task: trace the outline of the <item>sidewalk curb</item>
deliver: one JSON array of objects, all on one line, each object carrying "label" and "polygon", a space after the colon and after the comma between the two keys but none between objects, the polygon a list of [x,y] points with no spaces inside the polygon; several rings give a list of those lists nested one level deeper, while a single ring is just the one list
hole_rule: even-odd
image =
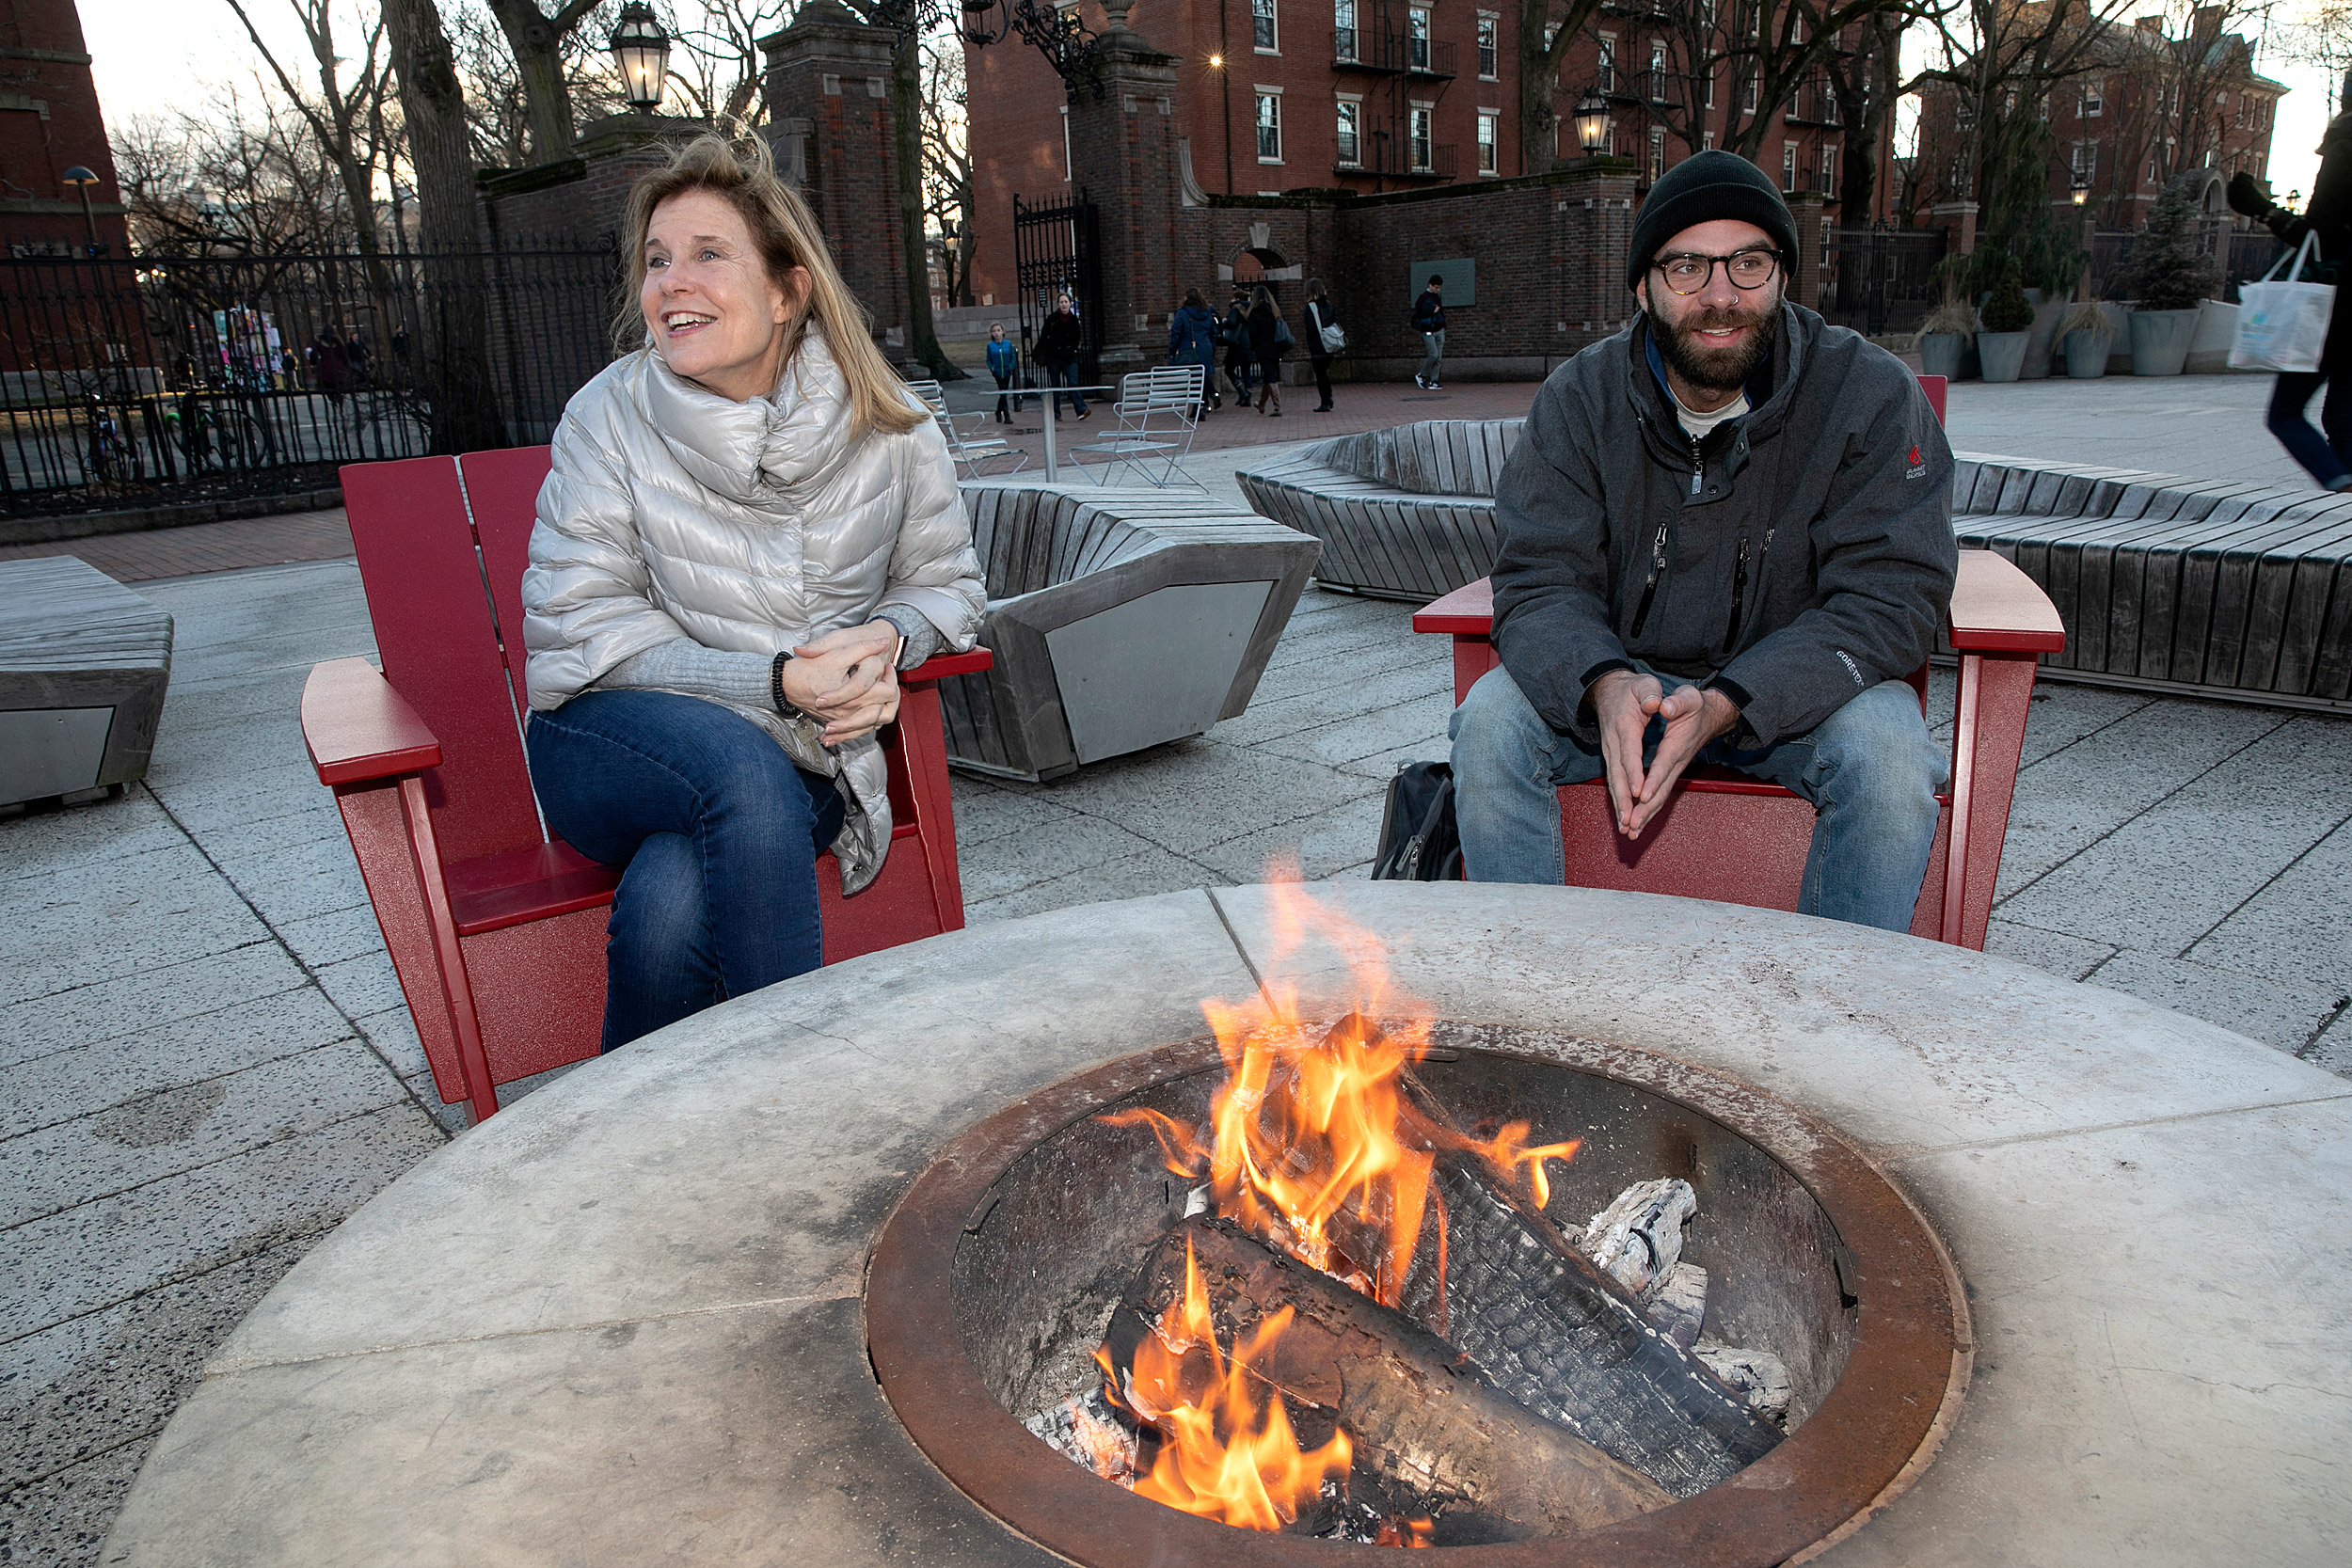
[{"label": "sidewalk curb", "polygon": [[0,545],[41,544],[120,533],[143,532],[199,524],[340,508],[344,503],[340,486],[282,494],[109,512],[0,519]]}]

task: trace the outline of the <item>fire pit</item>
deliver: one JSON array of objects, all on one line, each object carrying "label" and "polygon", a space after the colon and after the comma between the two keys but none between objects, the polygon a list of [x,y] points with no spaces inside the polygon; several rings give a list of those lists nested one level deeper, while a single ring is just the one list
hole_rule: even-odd
[{"label": "fire pit", "polygon": [[[1438,1022],[1411,1075],[1460,1124],[1489,1126],[1529,1116],[1523,1145],[1569,1145],[1575,1156],[1552,1168],[1548,1216],[1598,1214],[1623,1188],[1668,1173],[1699,1192],[1683,1261],[1706,1271],[1706,1318],[1717,1338],[1770,1354],[1791,1371],[1788,1442],[1773,1430],[1720,1486],[1678,1486],[1591,1528],[1541,1516],[1545,1477],[1491,1477],[1476,1454],[1436,1488],[1394,1488],[1396,1465],[1364,1465],[1364,1431],[1353,1432],[1355,1513],[1388,1518],[1390,1544],[1481,1544],[1472,1560],[1502,1563],[1779,1563],[1896,1493],[1928,1458],[1967,1380],[1962,1317],[1944,1256],[1915,1212],[1829,1127],[1744,1085],[1634,1051],[1534,1032]],[[869,1347],[883,1393],[932,1464],[1004,1524],[1080,1564],[1320,1562],[1349,1520],[1330,1481],[1287,1533],[1252,1533],[1110,1486],[1033,1434],[1039,1417],[1105,1384],[1093,1352],[1117,1331],[1136,1275],[1202,1206],[1138,1123],[1205,1124],[1227,1067],[1212,1038],[1127,1059],[1037,1093],[949,1146],[882,1228],[868,1282]],[[1406,1366],[1411,1411],[1374,1410],[1374,1422],[1468,1429],[1512,1450],[1560,1437],[1558,1427],[1501,1398],[1456,1418],[1473,1359],[1457,1354],[1445,1379]],[[1463,1275],[1502,1275],[1486,1293],[1518,1296],[1511,1275],[1561,1265],[1520,1227],[1483,1259],[1459,1191],[1451,1228],[1454,1313],[1463,1313]],[[1297,1449],[1354,1423],[1340,1383],[1384,1376],[1376,1352],[1362,1353],[1286,1423],[1302,1431]],[[1453,1323],[1456,1342],[1477,1342],[1506,1389],[1525,1396],[1541,1339],[1515,1357],[1470,1323]],[[1252,1243],[1202,1233],[1201,1250],[1231,1266]],[[1523,1506],[1518,1520],[1479,1506],[1498,1494]],[[1274,1369],[1290,1387],[1315,1387],[1315,1372]],[[1296,1296],[1304,1266],[1281,1283]],[[1680,1425],[1654,1417],[1646,1433]]]},{"label": "fire pit", "polygon": [[[1268,889],[1216,889],[1038,915],[873,956],[739,1000],[570,1075],[436,1153],[311,1250],[234,1333],[149,1454],[102,1558],[112,1568],[506,1561],[1045,1568],[1057,1562],[1379,1560],[1379,1548],[1212,1524],[1101,1481],[1021,1425],[1084,1382],[1094,1348],[1130,1359],[1147,1329],[1095,1318],[1115,1297],[1164,1317],[1170,1272],[1141,1244],[1186,1206],[1152,1131],[1091,1118],[1146,1105],[1197,1129],[1218,1074],[1197,999],[1252,996],[1283,942]],[[1318,892],[1385,939],[1397,987],[1427,1000],[1433,1053],[1411,1069],[1468,1134],[1492,1140],[1496,1113],[1530,1117],[1528,1147],[1582,1138],[1541,1208],[1565,1238],[1633,1183],[1685,1180],[1697,1196],[1683,1259],[1708,1270],[1704,1335],[1785,1360],[1793,1405],[1786,1437],[1717,1484],[1597,1529],[1456,1548],[1479,1561],[1762,1561],[1797,1556],[1840,1568],[2000,1561],[2330,1564],[2343,1555],[2343,1389],[2352,1386],[2342,1249],[2280,1243],[2352,1228],[2352,1086],[2278,1053],[2178,1015],[1981,955],[1768,911],[1570,890],[1360,883]],[[1291,1262],[1210,1275],[1210,1248],[1264,1242],[1192,1216],[1206,1284],[1247,1287],[1327,1324],[1349,1311],[1403,1312]],[[1356,997],[1338,955],[1302,950],[1294,968],[1305,1018],[1395,1020],[1412,1010]],[[1492,1352],[1453,1320],[1441,1338],[1480,1365],[1462,1400],[1502,1397]],[[1074,1159],[1122,1176],[1069,1193],[1049,1171]],[[1299,1448],[1327,1444],[1316,1409],[1294,1401]],[[1534,1202],[1523,1162],[1507,1181],[1480,1157],[1490,1188]],[[918,1366],[939,1384],[933,1411],[907,1383]],[[1070,1235],[1104,1249],[1096,1286]],[[1234,1358],[1233,1297],[1214,1333]],[[1441,1528],[1458,1509],[1406,1498]],[[1051,1301],[1087,1304],[1057,1329]]]}]

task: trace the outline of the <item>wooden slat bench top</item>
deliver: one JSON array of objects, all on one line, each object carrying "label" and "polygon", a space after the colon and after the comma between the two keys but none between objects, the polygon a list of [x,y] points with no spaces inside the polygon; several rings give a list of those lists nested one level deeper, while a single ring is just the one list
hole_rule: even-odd
[{"label": "wooden slat bench top", "polygon": [[61,556],[0,562],[0,671],[168,669],[174,625],[169,614],[75,557]]}]

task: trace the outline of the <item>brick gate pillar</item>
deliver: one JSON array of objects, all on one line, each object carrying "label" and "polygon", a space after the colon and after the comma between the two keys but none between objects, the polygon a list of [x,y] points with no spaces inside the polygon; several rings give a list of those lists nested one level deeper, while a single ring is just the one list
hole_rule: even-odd
[{"label": "brick gate pillar", "polygon": [[1164,360],[1168,320],[1178,302],[1180,180],[1174,100],[1177,59],[1156,50],[1125,25],[1126,4],[1112,0],[1108,29],[1101,43],[1102,97],[1081,85],[1069,103],[1073,187],[1083,190],[1096,207],[1102,299],[1102,374],[1106,379]]},{"label": "brick gate pillar", "polygon": [[1798,237],[1798,255],[1795,260],[1790,294],[1792,301],[1808,309],[1819,309],[1824,252],[1823,234],[1824,198],[1819,192],[1797,192],[1787,198]]},{"label": "brick gate pillar", "polygon": [[906,360],[909,307],[897,176],[897,145],[890,93],[895,34],[865,24],[836,0],[810,0],[788,27],[759,41],[765,59],[764,90],[779,172],[800,174],[801,183],[831,246],[834,261],[850,292],[871,315],[877,339],[893,363]]}]

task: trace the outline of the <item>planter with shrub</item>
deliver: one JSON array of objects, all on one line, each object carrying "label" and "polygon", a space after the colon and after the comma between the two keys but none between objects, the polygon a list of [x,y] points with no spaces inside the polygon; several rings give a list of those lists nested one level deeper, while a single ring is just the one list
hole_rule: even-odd
[{"label": "planter with shrub", "polygon": [[1979,326],[1975,311],[1955,301],[1947,301],[1926,317],[1913,341],[1921,360],[1921,373],[1945,376],[1947,380],[1959,381],[1965,350]]},{"label": "planter with shrub", "polygon": [[2035,309],[2026,296],[2014,266],[2002,266],[1998,270],[1991,296],[1982,309],[1983,327],[1976,339],[1985,382],[2013,382],[2019,378],[2035,319]]},{"label": "planter with shrub", "polygon": [[2071,308],[2059,324],[2059,334],[2068,377],[2077,379],[2095,379],[2105,375],[2114,336],[2106,313],[2095,304],[2079,304]]},{"label": "planter with shrub", "polygon": [[2139,237],[2125,277],[2125,290],[2139,301],[2129,321],[2135,375],[2178,375],[2182,371],[2197,326],[2201,303],[2217,288],[2221,275],[2203,249],[2201,171],[2191,171],[2169,183],[2153,206],[2146,232]]}]

